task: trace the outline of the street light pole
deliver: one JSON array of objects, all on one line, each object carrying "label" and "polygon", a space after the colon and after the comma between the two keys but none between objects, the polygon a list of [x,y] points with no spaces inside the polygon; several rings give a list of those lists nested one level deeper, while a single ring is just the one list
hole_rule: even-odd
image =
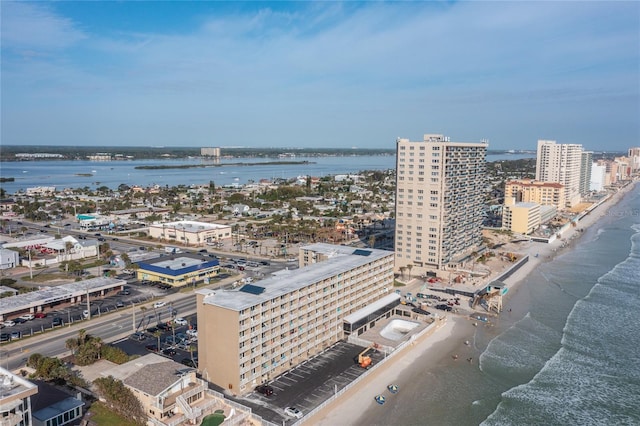
[{"label": "street light pole", "polygon": [[88,315],[87,319],[90,320],[91,318],[90,300],[89,295],[89,289],[87,285],[86,290],[86,299]]}]

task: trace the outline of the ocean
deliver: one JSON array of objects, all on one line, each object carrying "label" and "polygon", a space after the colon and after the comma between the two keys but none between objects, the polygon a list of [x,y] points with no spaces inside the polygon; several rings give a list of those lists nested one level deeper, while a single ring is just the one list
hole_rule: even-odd
[{"label": "ocean", "polygon": [[[279,159],[244,158],[224,159],[217,163],[199,158],[141,160],[98,162],[85,160],[75,160],[0,162],[0,177],[15,178],[15,181],[0,183],[0,187],[10,194],[32,187],[43,186],[54,186],[58,189],[87,187],[93,189],[104,186],[115,190],[120,184],[147,186],[205,185],[212,181],[219,186],[257,182],[261,179],[271,179],[278,178],[287,179],[309,175],[316,177],[340,174],[355,173],[366,170],[386,170],[395,168],[395,155],[375,156],[298,157],[284,159],[280,161],[308,161],[308,164],[265,164]],[[535,158],[535,154],[493,154],[486,157],[487,161],[512,160],[528,158]],[[170,166],[173,165],[208,166],[204,167],[165,169],[136,169],[137,166]],[[263,165],[240,165],[236,163],[266,163]]]},{"label": "ocean", "polygon": [[393,406],[376,411],[376,417],[366,416],[367,425],[542,425],[640,425],[640,320],[640,185],[636,185],[618,204],[613,206],[567,250],[535,270],[507,296],[504,313],[490,326],[478,326],[468,348],[461,343],[456,350],[460,357],[473,357],[473,363],[456,361],[447,355],[434,369],[432,360],[421,359],[415,362],[418,369],[424,362],[424,371],[400,379],[401,393],[394,397]]}]

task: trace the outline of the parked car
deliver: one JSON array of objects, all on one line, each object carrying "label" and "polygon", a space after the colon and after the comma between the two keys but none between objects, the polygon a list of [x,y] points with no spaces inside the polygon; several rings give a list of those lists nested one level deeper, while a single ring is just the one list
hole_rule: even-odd
[{"label": "parked car", "polygon": [[22,336],[22,332],[18,331],[15,331],[11,332],[11,340],[16,340],[21,338]]},{"label": "parked car", "polygon": [[1,333],[0,336],[0,342],[7,342],[11,340],[11,334],[9,333]]},{"label": "parked car", "polygon": [[141,332],[135,332],[128,337],[133,340],[140,341],[146,340],[147,337],[145,333]]},{"label": "parked car", "polygon": [[130,295],[130,291],[125,289],[125,290],[120,291],[119,294],[122,295]]},{"label": "parked car", "polygon": [[196,339],[198,335],[198,331],[194,329],[190,329],[186,331],[187,336],[194,338],[195,337]]},{"label": "parked car", "polygon": [[303,416],[302,412],[298,409],[294,407],[289,407],[285,408],[285,414],[287,414],[289,416],[294,417],[299,419],[303,417]]},{"label": "parked car", "polygon": [[187,320],[183,318],[179,317],[173,320],[176,325],[184,326],[188,324]]},{"label": "parked car", "polygon": [[5,320],[2,324],[6,327],[11,327],[15,326],[16,322],[11,320]]},{"label": "parked car", "polygon": [[189,358],[185,358],[181,360],[181,363],[186,366],[194,368],[198,368],[197,367],[196,361]]},{"label": "parked car", "polygon": [[424,315],[426,316],[431,314],[427,311],[417,307],[416,307],[412,309],[412,312]]},{"label": "parked car", "polygon": [[155,302],[153,306],[155,308],[160,308],[166,305],[166,302],[162,301],[157,301],[159,302]]},{"label": "parked car", "polygon": [[35,314],[35,318],[44,318],[48,315],[47,314],[43,312],[39,312]]},{"label": "parked car", "polygon": [[63,324],[63,323],[62,319],[58,317],[54,317],[52,320],[52,325],[55,326],[62,326]]},{"label": "parked car", "polygon": [[145,349],[152,352],[158,352],[158,346],[154,344],[150,344],[145,346]]},{"label": "parked car", "polygon": [[84,310],[82,313],[83,318],[88,319],[90,315],[90,312],[88,310]]},{"label": "parked car", "polygon": [[272,386],[266,384],[262,384],[262,385],[257,386],[255,390],[257,392],[266,396],[271,396],[274,392],[274,390]]},{"label": "parked car", "polygon": [[19,318],[24,320],[27,321],[33,320],[35,317],[35,315],[31,313],[27,313],[20,316]]},{"label": "parked car", "polygon": [[117,301],[115,306],[118,308],[121,308],[125,306],[123,301]]},{"label": "parked car", "polygon": [[162,350],[162,354],[169,356],[175,356],[177,353],[175,349],[171,348],[166,348]]}]

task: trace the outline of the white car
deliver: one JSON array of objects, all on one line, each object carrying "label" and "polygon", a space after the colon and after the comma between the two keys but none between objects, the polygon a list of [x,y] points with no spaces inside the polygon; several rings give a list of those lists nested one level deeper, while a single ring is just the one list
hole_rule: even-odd
[{"label": "white car", "polygon": [[289,416],[294,417],[299,419],[303,417],[303,416],[302,412],[298,409],[294,407],[288,407],[283,411]]},{"label": "white car", "polygon": [[166,302],[162,301],[157,301],[159,302],[155,302],[153,306],[154,308],[158,308],[162,307],[166,305]]},{"label": "white car", "polygon": [[30,313],[26,314],[24,314],[19,317],[20,318],[26,321],[29,321],[34,319],[35,317],[35,315]]},{"label": "white car", "polygon": [[178,317],[180,318],[174,318],[174,323],[181,326],[187,325],[188,323],[186,319]]},{"label": "white car", "polygon": [[7,320],[2,323],[5,327],[11,327],[15,326],[15,322],[11,320]]},{"label": "white car", "polygon": [[198,331],[193,329],[190,329],[186,331],[186,334],[191,337],[193,338],[195,337],[196,339],[198,335]]},{"label": "white car", "polygon": [[90,314],[88,310],[84,310],[82,314],[84,319],[89,318],[89,316]]}]

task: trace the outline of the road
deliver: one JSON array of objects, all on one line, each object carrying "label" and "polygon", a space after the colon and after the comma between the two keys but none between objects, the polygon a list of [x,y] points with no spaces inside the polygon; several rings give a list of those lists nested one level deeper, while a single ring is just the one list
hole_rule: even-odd
[{"label": "road", "polygon": [[[101,338],[104,342],[109,343],[127,336],[135,330],[142,330],[157,323],[157,317],[169,319],[166,311],[151,308],[154,306],[150,303],[145,305],[148,309],[144,312],[136,305],[135,312],[135,326],[134,328],[133,309],[128,309],[96,317],[89,321],[85,321],[68,326],[61,327],[38,336],[14,342],[4,346],[0,349],[0,365],[10,370],[16,369],[24,365],[28,357],[35,352],[50,357],[64,355],[68,350],[65,345],[66,340],[77,336],[78,330],[85,329],[87,333]],[[196,301],[195,294],[183,294],[177,293],[166,298],[167,305],[161,309],[168,310],[169,305],[176,310],[179,316],[193,315],[196,311]]]}]

